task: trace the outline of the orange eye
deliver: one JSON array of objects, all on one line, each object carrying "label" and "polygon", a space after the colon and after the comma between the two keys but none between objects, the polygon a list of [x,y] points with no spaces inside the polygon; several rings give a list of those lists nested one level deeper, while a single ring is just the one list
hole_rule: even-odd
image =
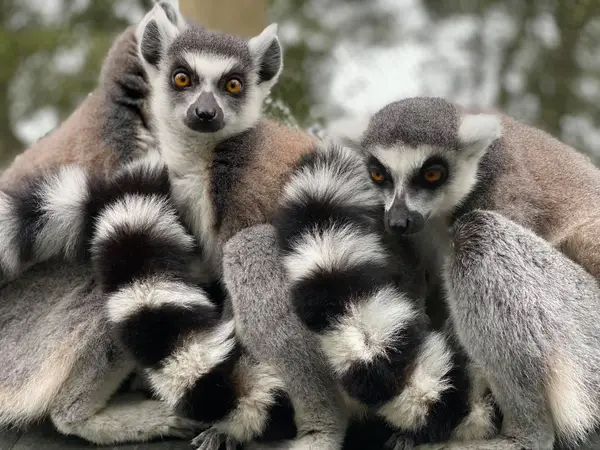
[{"label": "orange eye", "polygon": [[445,176],[446,172],[444,168],[440,167],[434,167],[436,168],[431,168],[427,170],[423,173],[423,177],[426,182],[429,183],[437,183],[441,181]]},{"label": "orange eye", "polygon": [[380,183],[384,181],[385,179],[385,175],[382,173],[376,170],[371,170],[370,173],[370,175],[373,181]]},{"label": "orange eye", "polygon": [[232,94],[236,94],[240,92],[242,89],[242,85],[241,81],[237,78],[232,78],[226,82],[225,88],[228,92]]},{"label": "orange eye", "polygon": [[184,72],[179,72],[174,75],[174,81],[175,85],[179,88],[184,88],[188,87],[191,83],[191,80],[189,76]]}]

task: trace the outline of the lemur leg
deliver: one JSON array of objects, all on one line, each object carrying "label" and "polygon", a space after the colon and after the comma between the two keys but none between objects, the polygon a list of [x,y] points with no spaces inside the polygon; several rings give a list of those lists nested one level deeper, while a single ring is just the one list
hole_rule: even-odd
[{"label": "lemur leg", "polygon": [[275,228],[270,225],[259,225],[242,231],[228,241],[225,247],[223,267],[225,284],[231,295],[232,307],[236,322],[236,331],[244,347],[256,358],[273,366],[281,378],[294,406],[298,436],[289,449],[339,449],[344,437],[346,422],[342,398],[331,373],[319,348],[318,340],[302,325],[292,309],[291,293],[279,251]]},{"label": "lemur leg", "polygon": [[[502,439],[495,441],[496,449],[551,449],[557,437],[574,443],[581,440],[597,426],[599,410],[597,388],[600,357],[596,349],[600,332],[597,308],[600,290],[594,277],[532,232],[496,213],[477,211],[465,215],[455,227],[453,247],[445,272],[450,312],[459,341],[471,359],[481,367],[504,416]],[[489,448],[464,445],[456,448]]]},{"label": "lemur leg", "polygon": [[105,346],[102,354],[92,353],[78,365],[62,389],[51,410],[50,417],[57,429],[64,434],[77,436],[93,443],[101,445],[118,444],[128,442],[143,442],[162,437],[172,437],[189,438],[195,435],[199,429],[197,423],[177,416],[164,402],[149,399],[143,394],[128,393],[115,395],[121,384],[134,369],[133,363],[119,350]]}]

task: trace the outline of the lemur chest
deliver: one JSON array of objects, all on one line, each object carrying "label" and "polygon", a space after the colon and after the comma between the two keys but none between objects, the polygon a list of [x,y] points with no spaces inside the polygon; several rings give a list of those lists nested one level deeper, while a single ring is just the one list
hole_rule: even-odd
[{"label": "lemur chest", "polygon": [[202,260],[213,268],[219,267],[220,251],[218,247],[218,229],[216,223],[216,214],[211,191],[211,176],[207,167],[206,170],[200,170],[172,178],[172,194],[176,205],[181,214],[184,223],[197,240],[201,248]]}]

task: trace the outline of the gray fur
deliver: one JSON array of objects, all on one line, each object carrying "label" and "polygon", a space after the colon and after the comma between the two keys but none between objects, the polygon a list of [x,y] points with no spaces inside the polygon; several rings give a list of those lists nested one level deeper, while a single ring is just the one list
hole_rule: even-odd
[{"label": "gray fur", "polygon": [[98,444],[111,444],[130,441],[144,441],[166,435],[192,437],[198,427],[192,422],[176,417],[170,409],[160,402],[143,398],[125,399],[118,396],[110,400],[125,379],[134,369],[133,361],[125,355],[112,336],[104,312],[105,299],[99,288],[90,280],[91,270],[85,266],[64,264],[51,261],[33,268],[17,280],[0,289],[0,323],[2,330],[0,337],[0,388],[0,425],[25,425],[39,420],[48,415],[58,430],[65,434],[73,434]]},{"label": "gray fur", "polygon": [[346,416],[342,398],[315,337],[304,328],[292,310],[289,286],[279,252],[275,229],[270,225],[259,225],[241,231],[228,241],[224,248],[223,267],[224,280],[231,297],[233,311],[236,322],[236,332],[243,346],[256,358],[273,366],[283,380],[294,406],[298,428],[298,437],[292,448],[304,448],[309,442],[317,449],[339,449],[343,440],[346,424]]},{"label": "gray fur", "polygon": [[[198,431],[195,423],[175,416],[171,408],[162,402],[140,398],[117,396],[111,400],[115,392],[134,368],[134,362],[123,353],[111,332],[104,314],[105,296],[93,282],[91,268],[86,264],[76,265],[52,260],[31,269],[16,280],[0,288],[0,424],[25,425],[49,416],[59,431],[77,436],[99,444],[108,444],[130,441],[143,441],[163,436],[191,437]],[[66,164],[77,164],[99,178],[113,173],[125,163],[145,154],[154,143],[149,104],[150,87],[147,82],[145,70],[139,58],[135,34],[136,26],[131,26],[115,41],[104,62],[98,86],[66,121],[23,153],[3,174],[0,183],[3,187],[17,187],[24,177]]]},{"label": "gray fur", "polygon": [[[398,141],[413,146],[425,144],[450,149],[458,149],[460,145],[457,139],[457,132],[459,117],[455,107],[441,98],[429,98],[417,97],[403,100],[389,104],[373,115],[362,138],[362,145],[366,147],[377,146],[387,147],[397,145]],[[423,101],[427,102],[427,108],[423,108]]]},{"label": "gray fur", "polygon": [[153,143],[153,130],[149,106],[150,89],[144,68],[138,56],[137,45],[135,34],[136,26],[132,25],[116,38],[104,61],[96,88],[59,127],[49,133],[23,152],[0,176],[0,187],[13,186],[27,176],[65,164],[75,163],[105,175],[109,175],[121,164],[144,154]]},{"label": "gray fur", "polygon": [[503,429],[507,444],[501,449],[538,448],[551,448],[556,437],[572,442],[581,440],[600,423],[600,325],[598,318],[600,307],[600,291],[597,280],[534,233],[496,213],[476,211],[462,217],[454,227],[454,243],[445,273],[450,312],[459,340],[472,359],[482,366],[494,395],[505,415]]}]

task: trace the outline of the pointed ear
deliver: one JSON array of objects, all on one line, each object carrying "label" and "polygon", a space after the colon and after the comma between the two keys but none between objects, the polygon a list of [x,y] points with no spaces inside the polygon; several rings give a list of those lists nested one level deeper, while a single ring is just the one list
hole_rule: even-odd
[{"label": "pointed ear", "polygon": [[177,1],[160,1],[148,12],[138,25],[136,31],[136,36],[138,43],[139,55],[147,69],[156,70],[168,46],[182,29],[185,27],[185,21],[181,15]]},{"label": "pointed ear", "polygon": [[283,64],[282,49],[277,34],[278,25],[274,23],[265,28],[261,34],[251,39],[248,43],[251,54],[254,60],[258,66],[259,84],[266,83],[270,87],[275,84],[283,68]]},{"label": "pointed ear", "polygon": [[467,114],[462,117],[458,132],[458,139],[461,146],[461,153],[473,157],[481,157],[487,150],[492,143],[501,137],[502,133],[502,125],[500,117],[492,114]]}]

